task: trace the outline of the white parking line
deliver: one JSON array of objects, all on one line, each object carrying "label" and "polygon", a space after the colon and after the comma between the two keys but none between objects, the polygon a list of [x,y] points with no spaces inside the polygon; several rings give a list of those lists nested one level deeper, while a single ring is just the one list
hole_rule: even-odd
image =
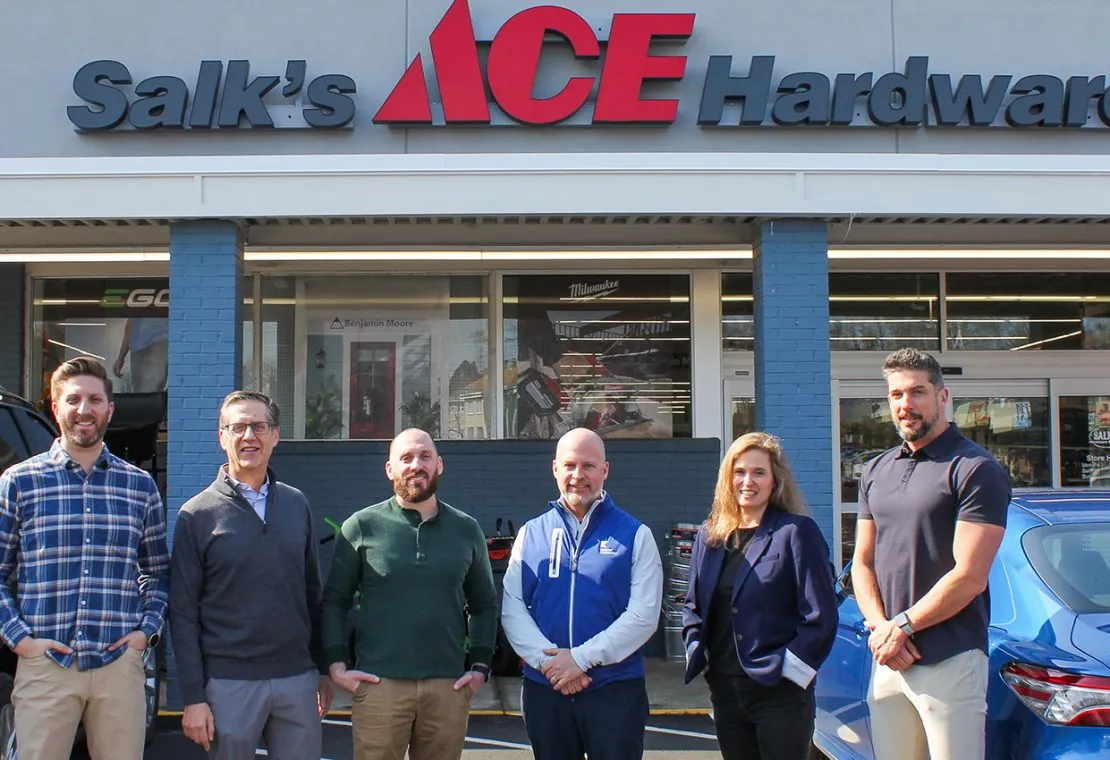
[{"label": "white parking line", "polygon": [[667,734],[716,741],[717,737],[715,735],[697,732],[650,726],[645,726],[646,730],[651,732]]},{"label": "white parking line", "polygon": [[466,739],[467,742],[480,744],[505,748],[522,749],[530,749],[532,745],[492,739],[478,738],[467,736]]},{"label": "white parking line", "polygon": [[[258,747],[255,752],[256,756],[268,756],[268,752],[264,749]],[[321,756],[321,760],[329,760],[331,759],[322,757]]]}]

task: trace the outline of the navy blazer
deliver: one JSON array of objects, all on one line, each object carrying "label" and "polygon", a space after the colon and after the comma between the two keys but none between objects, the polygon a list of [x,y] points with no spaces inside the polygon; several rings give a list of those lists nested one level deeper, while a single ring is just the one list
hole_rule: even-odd
[{"label": "navy blazer", "polygon": [[[838,604],[828,547],[816,523],[808,517],[788,513],[769,506],[746,549],[732,592],[732,620],[736,653],[745,672],[754,680],[768,686],[780,682],[787,650],[804,664],[809,675],[817,670],[832,650],[838,623]],[[707,665],[707,652],[702,643],[703,628],[727,554],[724,546],[708,547],[705,524],[698,532],[691,559],[690,580],[683,612],[683,636],[686,647],[686,684],[693,680]]]}]

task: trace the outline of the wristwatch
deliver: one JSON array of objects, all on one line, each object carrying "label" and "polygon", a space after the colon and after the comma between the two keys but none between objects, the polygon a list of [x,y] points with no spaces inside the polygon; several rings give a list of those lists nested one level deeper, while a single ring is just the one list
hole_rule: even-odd
[{"label": "wristwatch", "polygon": [[483,676],[484,682],[488,682],[490,675],[490,670],[489,666],[482,664],[473,664],[470,669],[473,672],[478,673]]},{"label": "wristwatch", "polygon": [[147,636],[147,648],[154,648],[158,646],[160,642],[161,638],[159,633],[156,632]]},{"label": "wristwatch", "polygon": [[906,612],[903,612],[894,617],[893,621],[906,635],[912,637],[915,632],[912,626],[912,624]]}]

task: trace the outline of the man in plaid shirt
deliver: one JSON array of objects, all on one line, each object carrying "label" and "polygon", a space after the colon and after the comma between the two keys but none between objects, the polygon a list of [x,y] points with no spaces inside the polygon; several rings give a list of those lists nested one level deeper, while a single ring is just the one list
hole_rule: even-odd
[{"label": "man in plaid shirt", "polygon": [[85,356],[61,364],[51,378],[52,408],[62,434],[49,451],[12,467],[0,476],[0,637],[19,657],[14,686],[15,728],[20,760],[67,760],[78,725],[83,719],[92,760],[141,760],[146,726],[145,681],[142,653],[160,634],[167,604],[169,556],[162,500],[150,475],[109,453],[102,440],[113,411],[112,386],[103,365]]}]

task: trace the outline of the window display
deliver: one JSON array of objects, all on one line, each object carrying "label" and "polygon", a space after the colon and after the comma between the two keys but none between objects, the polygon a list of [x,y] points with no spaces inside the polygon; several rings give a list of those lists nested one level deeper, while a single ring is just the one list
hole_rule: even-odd
[{"label": "window display", "polygon": [[691,436],[690,331],[689,277],[684,275],[525,275],[504,277],[505,432],[508,438],[553,439],[579,425],[611,438],[662,438]]},{"label": "window display", "polygon": [[63,361],[82,355],[94,356],[108,369],[116,393],[156,393],[165,390],[168,370],[169,283],[167,278],[134,279],[126,278],[85,278],[79,279],[36,279],[33,286],[34,298],[33,333],[36,350],[32,352],[32,393],[38,398],[47,398],[50,373]]},{"label": "window display", "polygon": [[286,437],[313,439],[389,439],[406,427],[421,427],[438,439],[487,438],[488,309],[487,278],[483,276],[378,275],[262,277],[262,339],[261,366],[262,389],[290,409],[283,426]]},{"label": "window display", "polygon": [[1068,486],[1110,487],[1110,395],[1100,396],[1064,396],[1059,399],[1061,454],[1061,485]]}]

